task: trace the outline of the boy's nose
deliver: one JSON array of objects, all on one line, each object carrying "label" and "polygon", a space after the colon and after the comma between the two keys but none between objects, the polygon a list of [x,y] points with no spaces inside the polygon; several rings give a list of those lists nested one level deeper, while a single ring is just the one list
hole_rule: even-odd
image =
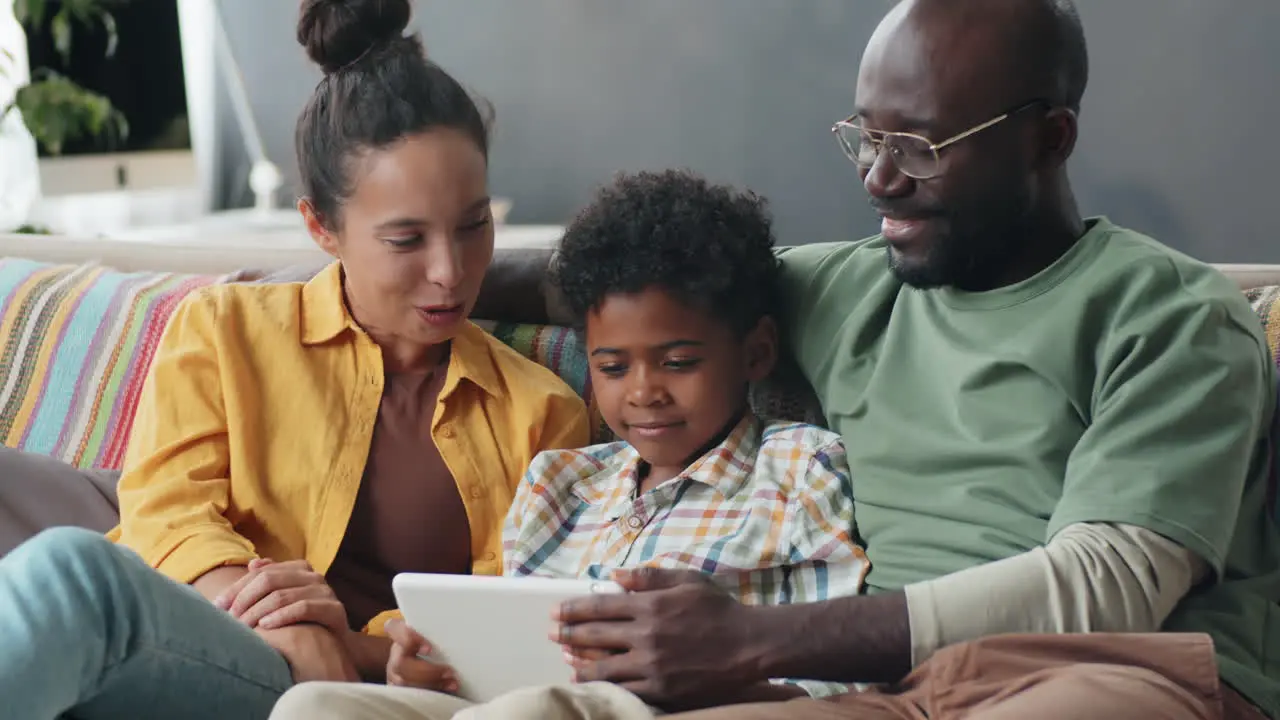
[{"label": "boy's nose", "polygon": [[642,368],[637,368],[633,375],[631,384],[628,390],[628,402],[634,406],[643,407],[663,404],[669,399],[669,395],[655,373]]}]

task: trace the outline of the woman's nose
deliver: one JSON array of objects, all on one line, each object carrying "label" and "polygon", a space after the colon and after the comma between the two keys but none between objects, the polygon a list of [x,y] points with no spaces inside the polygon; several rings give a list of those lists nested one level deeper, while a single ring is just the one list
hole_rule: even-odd
[{"label": "woman's nose", "polygon": [[464,272],[461,254],[456,242],[451,238],[443,238],[429,244],[426,267],[428,280],[433,284],[449,289],[456,288],[462,281],[464,277]]}]

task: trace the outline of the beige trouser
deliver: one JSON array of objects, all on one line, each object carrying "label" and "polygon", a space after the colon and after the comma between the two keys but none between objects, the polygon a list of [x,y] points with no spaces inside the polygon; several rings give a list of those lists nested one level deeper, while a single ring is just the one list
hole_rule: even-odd
[{"label": "beige trouser", "polygon": [[523,718],[536,718],[540,720],[651,720],[655,715],[642,701],[619,687],[605,683],[535,688],[512,692],[488,703],[476,705],[452,696],[428,691],[368,684],[312,682],[299,685],[287,692],[278,702],[271,715],[272,720],[411,720],[519,720]]},{"label": "beige trouser", "polygon": [[[1211,639],[1206,635],[1165,634],[1011,635],[988,638],[943,649],[893,689],[873,690],[827,699],[735,706],[675,716],[666,720],[958,720],[1009,720],[1029,718],[1040,720],[1087,720],[1122,717],[1149,720],[1266,720],[1260,712],[1219,681]],[[649,720],[655,716],[640,700],[613,685],[601,684],[523,690],[478,707],[438,693],[370,685],[313,682],[289,690],[276,707],[272,720],[444,720],[451,718],[522,720]]]}]

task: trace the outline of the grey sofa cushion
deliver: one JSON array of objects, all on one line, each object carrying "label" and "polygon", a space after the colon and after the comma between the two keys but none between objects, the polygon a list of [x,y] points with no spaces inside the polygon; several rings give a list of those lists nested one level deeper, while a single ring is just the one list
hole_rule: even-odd
[{"label": "grey sofa cushion", "polygon": [[118,513],[115,491],[119,473],[115,471],[85,471],[45,456],[27,453],[0,446],[0,556],[7,554],[10,550],[41,530],[56,526],[77,526],[105,532],[118,522]]},{"label": "grey sofa cushion", "polygon": [[269,270],[258,268],[243,268],[227,276],[227,282],[236,283],[268,284],[289,283],[297,282],[306,283],[327,266],[327,262],[314,264],[293,265],[274,270]]}]

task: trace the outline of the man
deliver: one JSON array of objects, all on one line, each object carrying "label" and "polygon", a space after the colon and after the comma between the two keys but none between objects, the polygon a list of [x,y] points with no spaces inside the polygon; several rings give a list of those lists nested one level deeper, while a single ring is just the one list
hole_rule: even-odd
[{"label": "man", "polygon": [[[565,605],[552,636],[576,652],[579,681],[612,681],[661,708],[697,707],[728,689],[776,676],[880,684],[830,702],[808,700],[708,711],[706,718],[1006,718],[1242,718],[1280,715],[1280,536],[1265,507],[1276,380],[1261,329],[1238,290],[1212,269],[1106,220],[1081,218],[1066,174],[1088,70],[1079,16],[1069,0],[904,0],[887,14],[866,49],[858,80],[855,115],[838,127],[882,221],[882,235],[860,243],[800,247],[784,253],[789,328],[796,357],[849,451],[859,525],[872,563],[868,595],[769,609],[742,606],[695,575],[643,571],[619,578],[636,593]],[[488,307],[529,305],[530,268],[548,260],[525,255],[499,258],[488,280]]]}]

